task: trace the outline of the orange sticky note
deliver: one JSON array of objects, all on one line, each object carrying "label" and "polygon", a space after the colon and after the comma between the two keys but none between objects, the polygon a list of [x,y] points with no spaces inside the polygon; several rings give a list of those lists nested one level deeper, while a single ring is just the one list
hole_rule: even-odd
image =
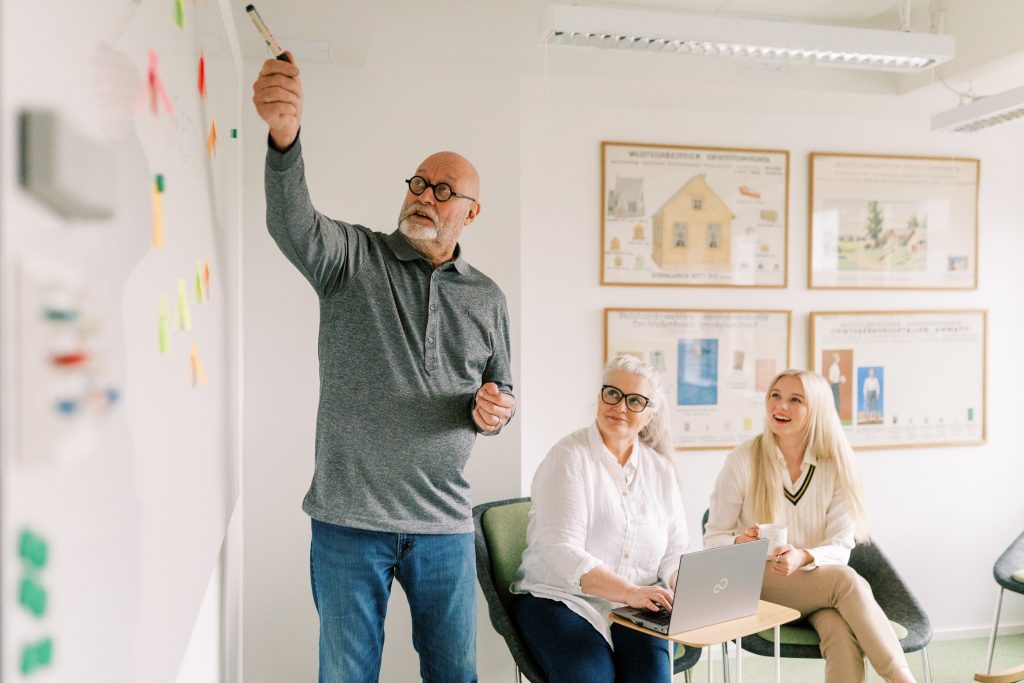
[{"label": "orange sticky note", "polygon": [[206,79],[205,58],[202,50],[201,49],[198,65],[198,90],[201,97],[205,98],[207,94],[206,83]]},{"label": "orange sticky note", "polygon": [[210,299],[210,277],[211,279],[209,262],[207,259],[205,262],[203,276],[205,297],[208,303]]},{"label": "orange sticky note", "polygon": [[163,176],[157,173],[152,188],[152,247],[159,249],[163,248],[165,244],[165,230],[162,203],[162,199],[164,188]]},{"label": "orange sticky note", "polygon": [[206,143],[208,156],[211,158],[215,157],[217,138],[217,131],[215,119],[211,122],[211,126]]},{"label": "orange sticky note", "polygon": [[204,386],[207,384],[207,378],[198,350],[197,342],[193,341],[191,349],[189,374],[191,379],[192,387],[199,385]]}]

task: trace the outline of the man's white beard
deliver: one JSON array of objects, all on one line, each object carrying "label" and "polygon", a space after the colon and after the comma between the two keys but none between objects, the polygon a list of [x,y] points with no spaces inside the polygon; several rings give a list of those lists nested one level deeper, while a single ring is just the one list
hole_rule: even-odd
[{"label": "man's white beard", "polygon": [[425,225],[414,223],[409,218],[405,218],[400,221],[399,228],[400,232],[410,239],[417,240],[435,240],[438,236],[438,229],[433,225]]},{"label": "man's white beard", "polygon": [[[401,210],[398,228],[401,233],[410,239],[420,241],[435,241],[440,239],[444,241],[455,232],[457,224],[465,220],[465,216],[453,216],[449,222],[442,222],[435,209],[428,205],[421,205],[415,202]],[[433,221],[433,225],[425,225],[414,222],[410,219],[417,211],[428,214],[429,218]]]}]

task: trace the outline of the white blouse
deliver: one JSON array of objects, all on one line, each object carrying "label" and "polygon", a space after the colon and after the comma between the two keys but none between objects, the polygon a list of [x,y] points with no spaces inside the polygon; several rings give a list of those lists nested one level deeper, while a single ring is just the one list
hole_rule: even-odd
[{"label": "white blouse", "polygon": [[562,438],[549,452],[533,477],[531,508],[525,553],[512,591],[560,601],[588,621],[611,643],[607,611],[621,605],[582,592],[580,578],[599,565],[637,585],[667,585],[689,543],[677,474],[672,462],[637,440],[624,468],[605,446],[596,423]]},{"label": "white blouse", "polygon": [[[772,521],[788,526],[788,543],[812,554],[813,562],[802,569],[808,571],[820,565],[840,565],[848,563],[850,553],[855,543],[855,521],[847,505],[845,494],[841,489],[834,460],[819,460],[808,450],[804,456],[801,473],[795,484],[790,480],[781,451],[776,449],[775,471],[783,486],[785,498],[782,503],[784,519]],[[711,548],[731,544],[739,531],[755,524],[770,522],[755,518],[750,501],[753,455],[751,440],[742,444],[729,454],[717,479],[710,501],[710,513],[704,536],[704,547]]]}]

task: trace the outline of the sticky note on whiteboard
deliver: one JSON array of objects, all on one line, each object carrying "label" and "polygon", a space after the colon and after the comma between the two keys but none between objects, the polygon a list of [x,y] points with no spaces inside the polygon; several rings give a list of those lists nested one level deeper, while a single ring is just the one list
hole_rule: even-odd
[{"label": "sticky note on whiteboard", "polygon": [[19,114],[19,169],[20,183],[28,193],[55,211],[69,218],[88,219],[104,219],[114,215],[115,177],[112,154],[102,145],[92,141],[72,128],[53,111],[29,110]]}]

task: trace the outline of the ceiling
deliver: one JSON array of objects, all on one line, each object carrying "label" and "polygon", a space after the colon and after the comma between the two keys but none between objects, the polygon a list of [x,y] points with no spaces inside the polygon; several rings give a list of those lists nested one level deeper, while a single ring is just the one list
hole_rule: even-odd
[{"label": "ceiling", "polygon": [[[293,50],[301,64],[319,63],[356,67],[411,68],[426,62],[440,74],[446,70],[485,69],[500,65],[506,72],[535,73],[564,68],[567,72],[600,71],[617,59],[595,55],[592,49],[581,56],[545,51],[539,40],[543,13],[550,0],[432,0],[426,3],[416,0],[258,0],[260,14],[285,48]],[[867,74],[824,78],[795,69],[788,75],[793,87],[857,91],[877,90],[900,93],[932,85],[938,76],[964,90],[972,82],[1021,85],[1020,57],[1024,55],[1024,38],[1017,27],[1024,25],[1024,3],[1020,0],[910,0],[910,24],[913,31],[929,32],[934,25],[957,38],[957,57],[934,74],[895,77],[891,74]],[[662,0],[587,1],[575,4],[609,5],[697,13],[898,30],[901,25],[899,5],[907,6],[907,0]],[[245,58],[259,60],[268,57],[264,44],[246,17],[242,0],[237,1],[236,22]],[[658,64],[636,61],[647,77],[658,78]],[[703,66],[682,68],[687,77],[700,78]],[[740,81],[749,76],[736,68],[736,78]]]},{"label": "ceiling", "polygon": [[[319,55],[326,46],[329,53],[322,62],[357,65],[365,63],[367,52],[382,17],[387,17],[389,25],[405,16],[416,17],[419,4],[403,0],[258,0],[260,14],[282,44],[303,44]],[[833,23],[853,26],[886,23],[895,30],[900,26],[896,0],[624,0],[616,3],[587,2],[578,4],[597,4],[756,18],[771,18],[804,22]],[[261,59],[267,55],[263,43],[240,10],[239,16],[245,20],[239,27],[244,55],[248,59]],[[457,0],[436,0],[428,5],[435,16],[457,15],[467,10],[470,3]],[[536,14],[538,25],[540,14],[548,3],[541,0],[514,0],[511,6],[520,8],[522,15]],[[913,0],[911,13],[916,24],[928,20],[930,0]]]}]

